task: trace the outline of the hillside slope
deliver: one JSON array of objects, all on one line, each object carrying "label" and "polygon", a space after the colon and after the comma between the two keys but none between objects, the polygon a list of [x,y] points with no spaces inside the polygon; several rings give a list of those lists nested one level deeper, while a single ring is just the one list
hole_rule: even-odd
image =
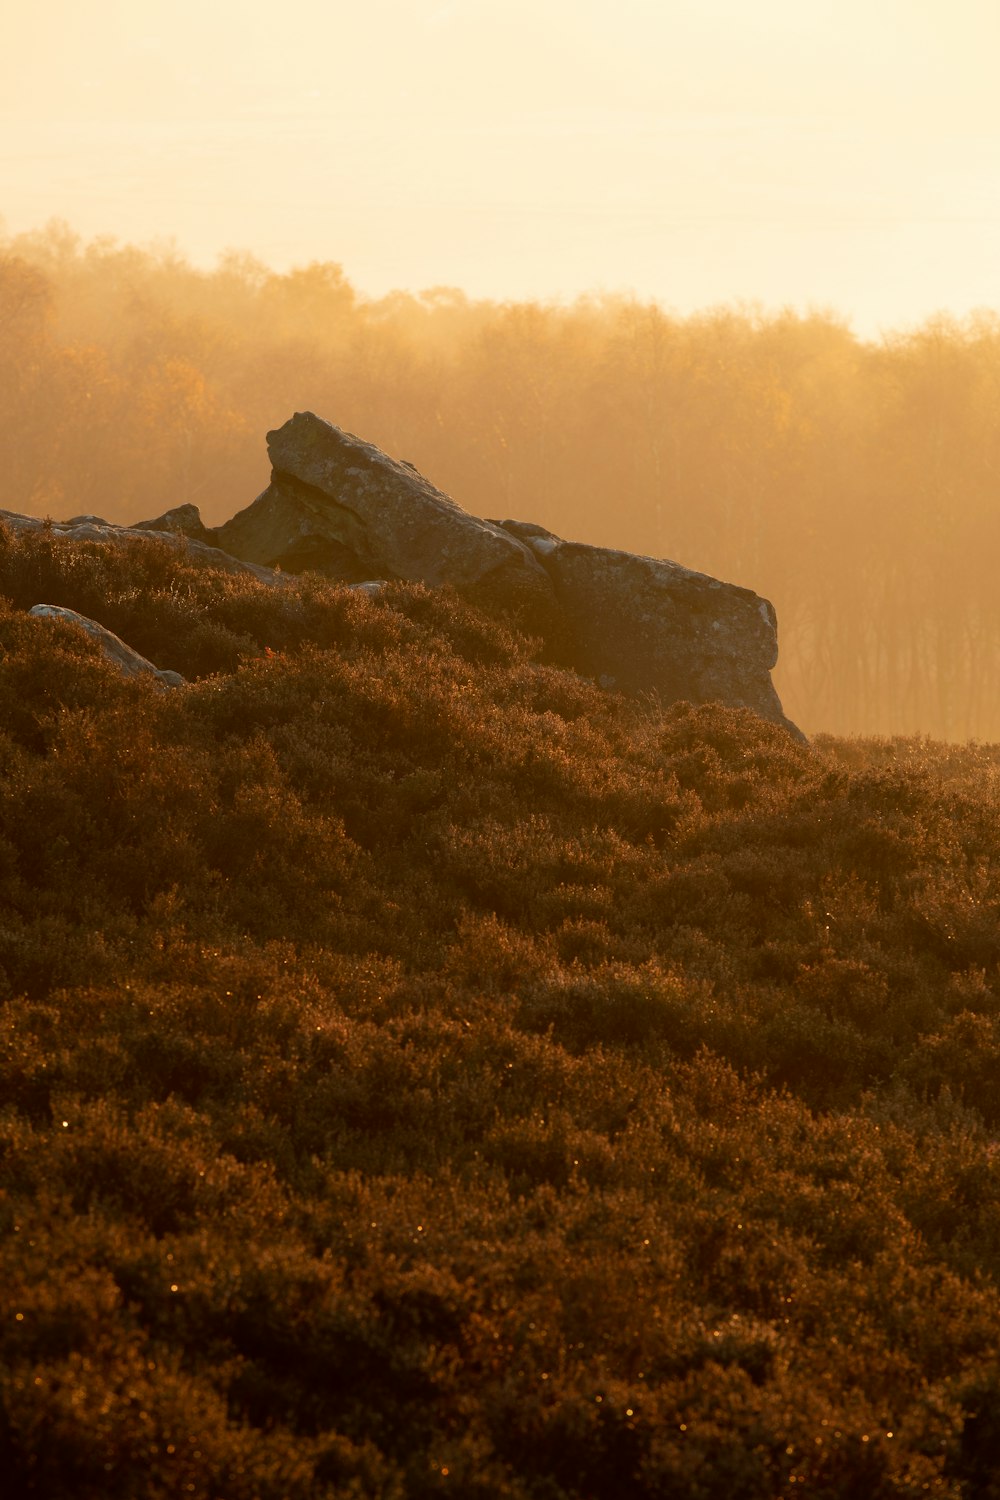
[{"label": "hillside slope", "polygon": [[[250,578],[187,569],[165,545],[117,552],[42,536],[0,536],[0,1027],[0,1467],[17,1495],[54,1497],[502,1497],[537,1500],[814,1496],[997,1496],[1000,1312],[998,753],[909,742],[800,744],[746,711],[631,704],[534,660],[532,645],[448,594],[398,584],[376,597],[307,577],[275,592]],[[197,680],[173,694],[119,678],[82,633],[25,614],[41,601],[91,614],[159,665]]]}]

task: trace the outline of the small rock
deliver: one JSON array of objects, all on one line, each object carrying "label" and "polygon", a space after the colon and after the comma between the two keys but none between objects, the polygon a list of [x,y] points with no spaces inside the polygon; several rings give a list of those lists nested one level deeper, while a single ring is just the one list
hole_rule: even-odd
[{"label": "small rock", "polygon": [[[214,540],[201,541],[179,529],[148,530],[141,526],[120,526],[92,516],[78,516],[62,522],[51,522],[35,517],[0,510],[0,521],[15,534],[48,532],[52,537],[73,542],[84,541],[123,546],[132,545],[150,539],[171,547],[182,555],[184,561],[194,566],[209,567],[226,572],[251,575],[270,585],[285,586],[287,579],[270,569],[238,560],[220,549]],[[197,511],[196,507],[179,507],[178,511]],[[204,528],[210,538],[215,537],[213,533]]]},{"label": "small rock", "polygon": [[29,614],[34,617],[54,620],[80,628],[99,644],[106,657],[127,677],[151,676],[164,687],[174,688],[185,685],[185,679],[179,674],[171,670],[161,670],[124,642],[115,634],[100,624],[68,608],[40,603],[30,609]]},{"label": "small rock", "polygon": [[153,520],[134,523],[129,529],[133,530],[163,532],[178,534],[215,547],[214,532],[203,525],[198,507],[189,502],[171,509]]}]

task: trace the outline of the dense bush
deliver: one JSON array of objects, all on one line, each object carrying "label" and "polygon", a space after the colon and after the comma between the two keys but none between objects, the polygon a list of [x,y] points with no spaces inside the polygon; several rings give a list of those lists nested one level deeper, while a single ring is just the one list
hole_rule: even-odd
[{"label": "dense bush", "polygon": [[[745,711],[629,703],[537,661],[531,644],[451,595],[398,585],[375,598],[308,578],[281,589],[186,567],[164,546],[121,554],[42,537],[0,540],[0,1028],[0,1462],[13,1494],[44,1497],[513,1497],[524,1500],[777,1495],[996,1497],[1000,1430],[1000,1011],[999,752],[910,741],[799,744]],[[38,598],[90,612],[158,662],[197,679],[173,694],[121,679],[80,632],[24,613]]]}]

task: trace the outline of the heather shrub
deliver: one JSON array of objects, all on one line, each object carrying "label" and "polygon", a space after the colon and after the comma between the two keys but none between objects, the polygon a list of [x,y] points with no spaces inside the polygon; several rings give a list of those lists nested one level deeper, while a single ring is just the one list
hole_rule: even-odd
[{"label": "heather shrub", "polygon": [[[797,1488],[829,1497],[989,1496],[995,1462],[1000,1199],[997,1171],[996,757],[918,742],[800,744],[745,712],[627,702],[535,659],[535,645],[455,596],[395,584],[374,598],[309,577],[276,587],[184,566],[168,547],[69,550],[47,535],[0,545],[0,890],[0,1461],[24,1496],[412,1497],[771,1496]],[[119,678],[81,634],[24,615],[41,586],[163,661],[198,679],[170,695]]]}]

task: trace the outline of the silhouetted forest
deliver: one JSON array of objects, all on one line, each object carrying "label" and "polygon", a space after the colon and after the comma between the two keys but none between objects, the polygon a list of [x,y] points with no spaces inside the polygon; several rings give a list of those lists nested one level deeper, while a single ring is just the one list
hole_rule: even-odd
[{"label": "silhouetted forest", "polygon": [[[798,742],[746,710],[630,702],[536,660],[533,644],[444,591],[396,583],[375,596],[311,576],[280,587],[191,565],[162,542],[120,549],[0,531],[0,1474],[17,1500],[435,1500],[763,1500],[800,1492],[830,1500],[997,1500],[1000,1444],[1000,811],[998,750],[903,740]],[[172,693],[121,676],[80,629],[26,614],[41,599],[89,613],[192,682]]]},{"label": "silhouetted forest", "polygon": [[921,732],[945,739],[1000,739],[1000,597],[994,575],[1000,548],[1000,318],[990,312],[960,323],[942,318],[874,342],[859,341],[837,317],[721,308],[687,318],[623,297],[593,297],[568,306],[474,302],[449,287],[373,300],[359,298],[336,264],[314,264],[280,276],[249,256],[231,255],[211,273],[198,272],[173,253],[79,240],[62,227],[3,241],[0,251],[0,401],[6,433],[0,506],[37,514],[95,513],[130,522],[191,500],[215,523],[247,504],[267,481],[264,433],[298,409],[310,409],[408,459],[474,514],[534,520],[567,537],[668,557],[766,594],[778,610],[781,654],[776,680],[789,714],[809,732]]}]

